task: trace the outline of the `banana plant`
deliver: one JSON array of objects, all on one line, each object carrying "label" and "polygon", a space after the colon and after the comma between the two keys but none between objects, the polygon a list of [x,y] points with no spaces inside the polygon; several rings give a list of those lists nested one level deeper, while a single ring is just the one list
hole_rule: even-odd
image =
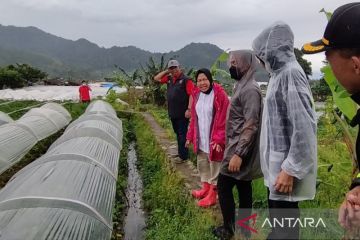
[{"label": "banana plant", "polygon": [[219,55],[219,56],[212,65],[210,70],[212,75],[216,77],[217,76],[228,78],[230,78],[230,74],[226,71],[223,69],[221,69],[222,64],[224,64],[227,60],[229,56],[229,52],[228,54],[225,50],[224,52]]},{"label": "banana plant", "polygon": [[233,80],[232,80],[228,71],[224,70],[227,61],[229,56],[228,49],[219,55],[219,56],[215,61],[212,66],[211,65],[210,71],[215,81],[221,83],[221,84],[229,95],[232,91]]},{"label": "banana plant", "polygon": [[324,78],[326,82],[330,88],[332,92],[333,99],[335,103],[335,104],[339,109],[348,119],[352,119],[355,115],[357,110],[357,106],[355,102],[350,98],[350,94],[340,85],[333,73],[329,65],[328,64],[321,69],[321,70],[324,75]]}]

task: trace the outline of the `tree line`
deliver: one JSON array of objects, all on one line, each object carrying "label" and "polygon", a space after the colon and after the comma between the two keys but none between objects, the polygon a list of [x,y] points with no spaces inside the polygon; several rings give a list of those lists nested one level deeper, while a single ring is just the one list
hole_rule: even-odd
[{"label": "tree line", "polygon": [[16,64],[14,65],[12,64],[4,67],[0,67],[0,89],[9,88],[20,88],[22,87],[31,85],[47,77],[47,73],[44,72],[27,64]]}]

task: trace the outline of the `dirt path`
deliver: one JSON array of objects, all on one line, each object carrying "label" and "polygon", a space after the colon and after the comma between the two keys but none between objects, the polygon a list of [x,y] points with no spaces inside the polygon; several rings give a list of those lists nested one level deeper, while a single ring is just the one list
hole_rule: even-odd
[{"label": "dirt path", "polygon": [[150,126],[158,142],[166,154],[168,158],[171,162],[171,166],[175,169],[184,180],[186,187],[190,189],[197,188],[199,187],[200,178],[199,178],[197,170],[191,161],[188,161],[182,164],[176,164],[172,161],[173,159],[171,156],[172,154],[177,153],[177,143],[169,139],[167,135],[166,130],[161,127],[156,121],[150,113],[143,113],[143,116]]},{"label": "dirt path", "polygon": [[[178,164],[174,163],[173,158],[170,156],[177,152],[177,142],[170,140],[166,132],[166,130],[161,127],[150,113],[141,113],[151,128],[158,142],[164,151],[167,155],[167,157],[170,161],[173,168],[183,179],[186,187],[189,191],[189,195],[191,190],[200,187],[200,178],[197,169],[191,161],[187,161],[186,163]],[[222,220],[219,204],[207,209],[207,210],[212,212],[216,222],[220,223]]]}]

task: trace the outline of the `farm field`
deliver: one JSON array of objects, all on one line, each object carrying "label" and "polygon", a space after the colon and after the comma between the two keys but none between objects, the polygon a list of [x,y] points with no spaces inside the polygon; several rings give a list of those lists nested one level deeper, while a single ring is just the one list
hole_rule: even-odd
[{"label": "farm field", "polygon": [[[128,149],[131,143],[135,143],[135,150],[138,157],[137,165],[144,185],[141,209],[146,213],[146,227],[142,233],[146,239],[167,239],[171,236],[175,239],[214,239],[209,229],[219,223],[212,217],[213,211],[199,209],[195,206],[194,201],[184,189],[183,183],[180,177],[173,174],[160,145],[156,141],[155,137],[139,113],[131,113],[131,109],[123,112],[123,107],[113,102],[114,108],[118,110],[118,116],[122,119],[124,135],[123,140],[123,147],[119,160],[115,199],[113,211],[113,226],[112,239],[120,240],[125,238],[123,227],[128,204],[126,195],[128,166]],[[351,179],[352,164],[350,156],[338,125],[333,123],[326,113],[320,117],[318,125],[318,182],[316,198],[314,200],[301,203],[301,209],[325,209],[336,211],[343,198]],[[61,130],[39,142],[16,164],[0,175],[0,187],[4,187],[14,174],[44,154],[52,143],[54,143],[65,131]],[[17,120],[32,107],[39,107],[45,102],[31,101],[0,101],[0,112],[10,113],[10,117]],[[168,119],[166,109],[144,104],[144,109],[152,114],[161,127],[167,131],[169,139],[175,139]],[[254,208],[262,209],[267,208],[266,191],[261,178],[253,182],[253,194]],[[73,102],[61,103],[69,112],[74,121],[85,112],[87,105]],[[190,157],[195,164],[196,159],[193,153]],[[304,236],[311,234],[304,231]],[[190,217],[192,221],[188,221]]]}]

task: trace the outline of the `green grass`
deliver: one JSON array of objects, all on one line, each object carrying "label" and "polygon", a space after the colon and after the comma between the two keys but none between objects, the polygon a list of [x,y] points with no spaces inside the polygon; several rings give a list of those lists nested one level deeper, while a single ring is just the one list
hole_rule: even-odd
[{"label": "green grass", "polygon": [[174,132],[172,128],[172,124],[168,115],[168,113],[166,109],[154,106],[151,106],[148,111],[151,113],[159,125],[167,131],[168,137],[172,139],[172,140],[176,140],[176,135]]},{"label": "green grass", "polygon": [[196,206],[193,200],[185,189],[181,178],[171,169],[163,151],[157,143],[154,136],[140,116],[137,116],[134,121],[137,140],[137,145],[139,164],[143,178],[144,188],[144,198],[145,207],[148,213],[148,217],[146,233],[146,239],[188,239],[199,240],[214,239],[209,229],[214,223],[212,216],[209,212],[203,211]]},{"label": "green grass", "polygon": [[[18,101],[10,102],[6,104],[0,105],[0,111],[7,113],[10,112],[23,108],[40,103],[40,102],[32,100],[28,100],[30,101]],[[6,102],[5,100],[4,104]]]},{"label": "green grass", "polygon": [[[352,174],[352,163],[349,151],[344,141],[341,129],[338,124],[332,122],[324,116],[320,120],[318,124],[318,185],[315,199],[311,201],[304,201],[301,205],[302,207],[311,208],[330,208],[337,209],[343,200],[346,193],[351,182]],[[355,131],[351,130],[354,135]]]},{"label": "green grass", "polygon": [[68,102],[62,105],[65,109],[67,109],[69,113],[70,113],[73,120],[73,121],[75,120],[82,115],[85,111],[88,105],[89,104],[83,103]]},{"label": "green grass", "polygon": [[127,157],[129,144],[135,139],[133,126],[131,123],[131,118],[126,119],[122,119],[124,136],[123,139],[123,146],[120,157],[118,167],[118,175],[116,187],[115,204],[113,211],[113,225],[112,240],[119,240],[123,239],[123,228],[124,212],[126,208],[126,194],[127,180],[128,170]]},{"label": "green grass", "polygon": [[[41,102],[29,100],[30,101],[20,101],[10,102],[7,104],[0,105],[0,111],[6,113],[8,113],[14,112],[15,113],[9,114],[9,115],[12,119],[16,120],[22,116],[22,115],[28,111],[28,109],[25,109],[21,111],[19,111],[18,110],[41,103]],[[18,111],[16,112],[13,111]]]}]

